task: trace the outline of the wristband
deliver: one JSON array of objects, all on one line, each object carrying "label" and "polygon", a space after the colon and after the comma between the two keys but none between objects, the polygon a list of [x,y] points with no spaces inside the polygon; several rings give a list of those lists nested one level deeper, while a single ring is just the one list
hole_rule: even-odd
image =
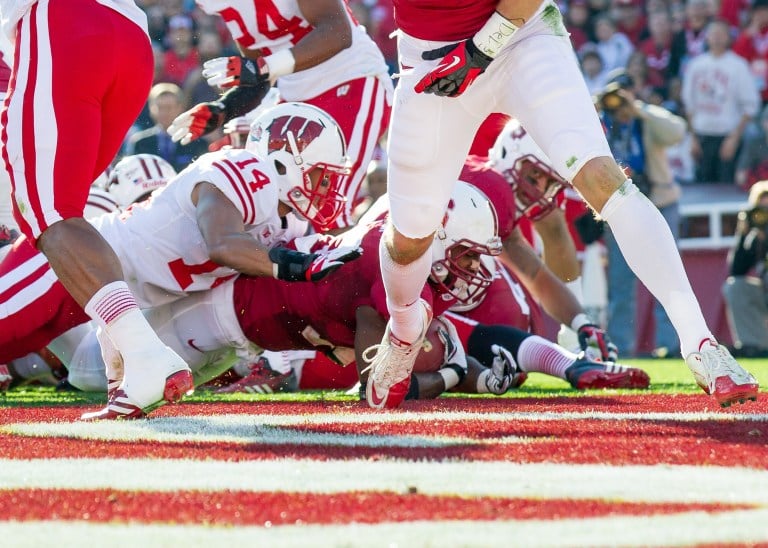
[{"label": "wristband", "polygon": [[581,327],[588,324],[594,324],[594,322],[583,312],[576,315],[572,320],[570,326],[574,331],[578,332]]},{"label": "wristband", "polygon": [[573,280],[565,283],[566,286],[570,291],[576,298],[579,304],[583,306],[583,295],[582,280],[580,276]]},{"label": "wristband", "polygon": [[263,58],[269,70],[269,76],[272,81],[277,78],[294,72],[295,64],[295,58],[291,50],[292,49],[284,49]]},{"label": "wristband", "polygon": [[445,386],[444,390],[448,390],[454,387],[459,384],[460,380],[459,375],[455,370],[449,366],[439,369],[438,372],[442,378]]},{"label": "wristband", "polygon": [[486,23],[474,36],[472,40],[479,51],[491,58],[495,58],[499,52],[519,28],[503,16],[496,10]]},{"label": "wristband", "polygon": [[491,369],[486,369],[480,373],[477,379],[476,388],[477,393],[481,394],[484,393],[490,393],[486,382],[487,377],[491,374]]}]

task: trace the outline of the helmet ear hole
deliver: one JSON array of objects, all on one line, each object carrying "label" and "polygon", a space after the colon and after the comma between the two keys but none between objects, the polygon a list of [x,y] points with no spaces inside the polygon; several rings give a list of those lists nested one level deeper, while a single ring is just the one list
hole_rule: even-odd
[{"label": "helmet ear hole", "polygon": [[287,169],[285,165],[281,162],[275,159],[274,164],[276,170],[279,175],[284,175],[287,173]]}]

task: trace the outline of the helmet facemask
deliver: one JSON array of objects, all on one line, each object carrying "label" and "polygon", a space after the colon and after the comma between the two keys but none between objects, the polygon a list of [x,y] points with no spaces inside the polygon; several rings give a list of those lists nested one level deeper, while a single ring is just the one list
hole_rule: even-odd
[{"label": "helmet facemask", "polygon": [[[552,169],[533,155],[525,155],[516,161],[513,168],[505,171],[504,175],[513,187],[518,214],[528,218],[532,221],[537,221],[544,217],[557,207],[557,195],[569,184]],[[546,177],[546,181],[542,181],[542,177]]]},{"label": "helmet facemask", "polygon": [[287,193],[287,201],[297,214],[311,221],[322,230],[330,226],[342,212],[346,203],[346,197],[339,192],[350,172],[346,167],[318,163],[306,171],[302,170],[303,186],[294,186]]},{"label": "helmet facemask", "polygon": [[500,238],[496,237],[486,245],[481,245],[466,239],[461,240],[451,245],[445,249],[444,258],[433,262],[431,274],[432,278],[437,285],[450,294],[460,303],[467,304],[481,300],[483,295],[493,280],[493,272],[486,267],[481,259],[482,255],[498,255],[501,250]]},{"label": "helmet facemask", "polygon": [[345,182],[351,171],[346,153],[346,143],[339,127],[327,113],[311,105],[290,102],[280,104],[265,111],[253,122],[246,149],[252,151],[260,158],[273,164],[277,170],[280,200],[321,230],[330,227],[345,208],[346,198],[342,192]]}]

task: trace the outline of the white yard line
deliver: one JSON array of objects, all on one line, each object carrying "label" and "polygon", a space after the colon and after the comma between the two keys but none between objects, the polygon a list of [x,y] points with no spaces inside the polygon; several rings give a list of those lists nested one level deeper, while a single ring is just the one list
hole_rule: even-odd
[{"label": "white yard line", "polygon": [[83,489],[111,489],[161,491],[190,490],[216,491],[223,490],[334,493],[355,490],[377,490],[404,493],[415,488],[419,493],[467,496],[488,496],[617,500],[622,501],[740,503],[750,503],[768,506],[768,471],[743,468],[707,466],[622,466],[555,464],[517,464],[505,462],[431,462],[344,460],[321,461],[288,459],[238,462],[144,459],[44,459],[20,460],[0,459],[0,488]]},{"label": "white yard line", "polygon": [[5,546],[37,548],[41,546],[78,547],[94,542],[100,546],[142,548],[176,546],[209,548],[238,546],[323,547],[375,547],[464,546],[480,547],[521,546],[530,547],[609,546],[613,547],[658,545],[673,546],[768,541],[768,511],[763,509],[713,514],[700,512],[684,513],[670,516],[608,517],[571,520],[476,521],[387,523],[373,525],[353,524],[343,526],[318,525],[262,527],[222,527],[120,524],[92,524],[84,522],[45,522],[0,523],[0,535]]},{"label": "white yard line", "polygon": [[[235,415],[160,417],[142,421],[63,422],[14,423],[0,426],[0,432],[25,436],[109,440],[175,442],[281,443],[380,447],[444,447],[461,444],[504,443],[518,443],[532,441],[514,436],[484,440],[475,438],[429,435],[429,424],[436,422],[459,422],[474,421],[510,423],[528,421],[585,420],[658,421],[674,421],[688,423],[707,421],[755,423],[757,427],[768,422],[768,415],[739,415],[720,413],[592,413],[588,412],[558,413],[547,412],[535,413],[489,413],[449,412],[407,413],[284,415]],[[318,426],[340,424],[398,424],[406,423],[425,423],[424,435],[317,433],[296,431],[288,428],[299,426]]]}]

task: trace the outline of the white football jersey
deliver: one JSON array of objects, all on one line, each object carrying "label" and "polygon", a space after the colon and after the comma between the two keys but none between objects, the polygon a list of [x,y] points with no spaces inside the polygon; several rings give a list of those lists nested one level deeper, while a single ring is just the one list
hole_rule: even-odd
[{"label": "white football jersey", "polygon": [[[303,16],[296,0],[196,0],[197,4],[208,14],[219,14],[224,20],[230,32],[241,48],[249,50],[261,50],[264,55],[292,47],[313,28]],[[356,24],[347,10],[352,27],[352,45],[329,59],[311,68],[281,77],[277,82],[283,101],[299,101],[314,97],[347,81],[361,77],[387,75],[387,67],[382,54],[362,25]]]},{"label": "white football jersey", "polygon": [[149,200],[132,206],[121,214],[106,215],[91,221],[114,249],[120,259],[126,281],[136,297],[141,309],[173,301],[192,292],[207,290],[236,275],[235,270],[217,265],[210,260],[205,242],[198,227],[196,209],[191,198],[194,187],[201,182],[207,182],[216,186],[238,209],[248,232],[265,247],[270,248],[304,234],[308,223],[295,219],[283,219],[278,216],[278,189],[272,167],[244,149],[228,149],[204,155],[172,179],[167,186],[153,193]]}]

